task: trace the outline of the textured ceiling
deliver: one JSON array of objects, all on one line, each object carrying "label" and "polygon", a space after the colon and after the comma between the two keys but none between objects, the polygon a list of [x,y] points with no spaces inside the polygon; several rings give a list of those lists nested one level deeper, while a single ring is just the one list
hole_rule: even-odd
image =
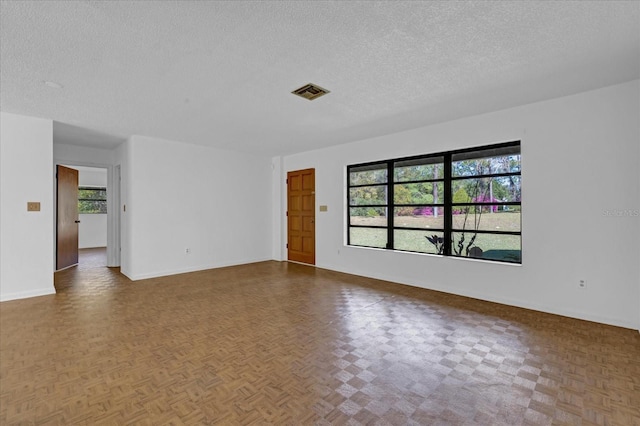
[{"label": "textured ceiling", "polygon": [[[44,2],[2,1],[0,12],[0,107],[2,111],[55,119],[55,141],[109,147],[134,134],[273,155],[303,151],[389,133],[640,78],[640,2],[416,2],[262,2],[146,1]],[[289,92],[311,81],[332,92],[312,102],[295,96]],[[49,88],[43,81],[59,82],[63,89]]]}]

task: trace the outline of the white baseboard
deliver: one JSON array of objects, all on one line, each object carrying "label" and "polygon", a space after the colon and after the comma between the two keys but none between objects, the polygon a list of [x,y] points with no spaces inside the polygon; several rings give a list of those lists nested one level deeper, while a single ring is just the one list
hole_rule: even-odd
[{"label": "white baseboard", "polygon": [[247,264],[273,260],[269,257],[264,258],[246,259],[235,261],[223,262],[177,269],[160,271],[148,272],[150,273],[133,274],[130,276],[126,274],[124,275],[133,281],[160,277],[200,271]]},{"label": "white baseboard", "polygon": [[16,300],[34,297],[49,295],[56,293],[55,288],[51,287],[50,288],[46,288],[22,292],[18,292],[5,294],[0,294],[0,302],[3,302],[12,300]]}]

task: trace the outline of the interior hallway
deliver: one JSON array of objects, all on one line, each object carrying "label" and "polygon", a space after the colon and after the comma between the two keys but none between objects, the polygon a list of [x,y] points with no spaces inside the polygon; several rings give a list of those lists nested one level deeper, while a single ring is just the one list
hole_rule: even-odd
[{"label": "interior hallway", "polygon": [[56,295],[0,303],[0,424],[153,424],[426,425],[605,424],[620,425],[640,424],[640,335],[634,331],[288,263],[266,262],[131,282],[115,268],[106,268],[99,250],[84,251],[79,266],[55,274]]}]

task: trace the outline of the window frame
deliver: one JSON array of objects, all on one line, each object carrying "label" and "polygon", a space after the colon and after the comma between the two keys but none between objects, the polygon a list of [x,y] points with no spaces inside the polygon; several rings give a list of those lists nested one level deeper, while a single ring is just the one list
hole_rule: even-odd
[{"label": "window frame", "polygon": [[[347,165],[346,184],[346,201],[347,245],[354,247],[381,248],[376,246],[351,244],[351,229],[356,228],[387,229],[387,241],[385,250],[430,254],[417,251],[396,248],[394,233],[398,230],[433,232],[442,233],[445,242],[441,255],[446,257],[473,258],[469,256],[455,254],[452,249],[454,234],[461,232],[494,235],[511,235],[520,237],[520,255],[517,261],[489,258],[479,258],[487,261],[514,264],[522,264],[522,227],[517,231],[502,231],[475,229],[470,230],[466,229],[454,228],[452,211],[456,207],[464,206],[472,208],[491,208],[497,204],[504,206],[518,206],[522,215],[522,199],[521,194],[522,170],[521,157],[518,170],[473,175],[453,176],[453,162],[464,161],[464,154],[470,154],[469,159],[491,158],[491,152],[497,153],[494,157],[499,157],[502,150],[508,153],[504,155],[521,155],[521,140],[513,141],[449,151],[356,164]],[[452,189],[454,182],[474,179],[501,178],[515,176],[520,178],[520,194],[519,201],[471,201],[463,203],[453,203]],[[444,221],[443,228],[419,228],[394,225],[396,207],[421,207],[442,208]],[[423,204],[395,204],[395,185],[418,183],[434,183],[443,182],[442,201]],[[442,178],[401,181],[396,181],[394,171],[398,163],[414,162],[418,165],[425,164],[437,158],[442,158],[443,172]],[[386,204],[351,204],[351,188],[386,186]],[[356,207],[386,208],[386,225],[368,225],[352,224],[351,209]],[[369,170],[384,170],[388,171],[386,182],[382,183],[351,184],[351,173]],[[485,157],[472,155],[483,152],[490,154]],[[462,159],[453,160],[455,156],[462,156]],[[517,150],[517,153],[509,153],[510,150]],[[431,164],[441,164],[433,161]]]}]

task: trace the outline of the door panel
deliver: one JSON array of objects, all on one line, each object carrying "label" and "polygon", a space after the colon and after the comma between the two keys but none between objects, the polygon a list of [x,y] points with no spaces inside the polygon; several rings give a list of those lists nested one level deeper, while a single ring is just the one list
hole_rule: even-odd
[{"label": "door panel", "polygon": [[78,263],[78,230],[79,226],[78,215],[78,172],[77,170],[57,165],[57,207],[56,258],[56,270],[63,269]]},{"label": "door panel", "polygon": [[289,252],[297,252],[302,251],[302,238],[295,236],[290,238],[289,248]]},{"label": "door panel", "polygon": [[291,231],[298,232],[302,231],[301,222],[301,218],[299,217],[289,217],[289,230]]},{"label": "door panel", "polygon": [[300,198],[302,198],[302,210],[307,211],[313,210],[314,202],[314,195],[304,195]]},{"label": "door panel", "polygon": [[294,261],[311,264],[315,264],[315,169],[306,169],[287,173],[287,198],[288,202],[287,209],[287,233],[288,259]]}]

